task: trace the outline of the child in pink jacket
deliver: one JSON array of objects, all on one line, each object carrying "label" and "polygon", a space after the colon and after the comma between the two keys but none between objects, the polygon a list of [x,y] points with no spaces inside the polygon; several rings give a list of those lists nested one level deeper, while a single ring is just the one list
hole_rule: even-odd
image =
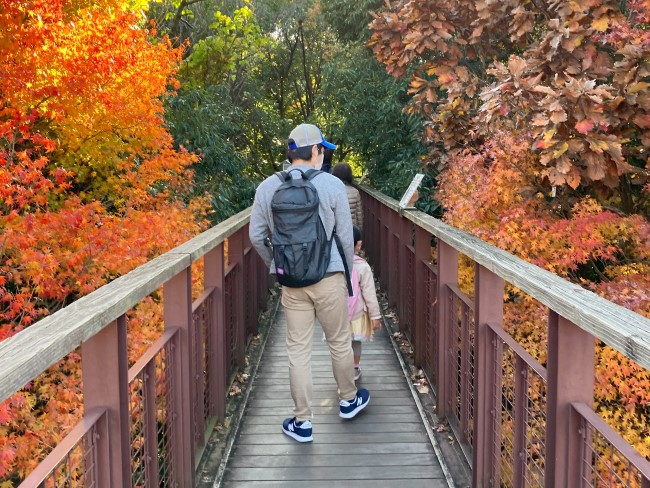
[{"label": "child in pink jacket", "polygon": [[353,226],[354,247],[355,252],[351,277],[353,292],[353,296],[348,298],[348,312],[350,323],[355,367],[355,381],[361,377],[360,359],[361,357],[362,343],[372,340],[373,331],[379,330],[381,315],[375,288],[373,273],[368,263],[358,255],[362,245],[361,231],[357,226]]}]

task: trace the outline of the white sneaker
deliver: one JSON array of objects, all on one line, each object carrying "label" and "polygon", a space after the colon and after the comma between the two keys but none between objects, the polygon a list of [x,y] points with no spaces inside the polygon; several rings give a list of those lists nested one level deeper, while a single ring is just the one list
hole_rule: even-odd
[{"label": "white sneaker", "polygon": [[341,400],[339,403],[339,417],[346,419],[350,419],[354,417],[368,405],[370,397],[368,390],[362,388],[357,391],[354,399],[349,401]]},{"label": "white sneaker", "polygon": [[290,437],[301,443],[313,441],[312,428],[312,423],[308,420],[298,423],[295,417],[293,418],[288,418],[284,420],[282,428],[283,432]]}]

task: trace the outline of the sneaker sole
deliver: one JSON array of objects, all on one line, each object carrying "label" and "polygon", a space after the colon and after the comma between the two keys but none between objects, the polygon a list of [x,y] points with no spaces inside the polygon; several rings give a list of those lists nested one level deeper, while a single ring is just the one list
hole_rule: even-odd
[{"label": "sneaker sole", "polygon": [[308,442],[312,442],[313,440],[313,435],[308,437],[300,436],[293,432],[286,430],[285,430],[283,426],[282,429],[283,433],[297,441],[303,443]]},{"label": "sneaker sole", "polygon": [[349,419],[353,418],[367,406],[369,402],[370,398],[369,396],[367,401],[350,412],[346,413],[344,413],[340,411],[339,414],[340,417],[345,419]]}]

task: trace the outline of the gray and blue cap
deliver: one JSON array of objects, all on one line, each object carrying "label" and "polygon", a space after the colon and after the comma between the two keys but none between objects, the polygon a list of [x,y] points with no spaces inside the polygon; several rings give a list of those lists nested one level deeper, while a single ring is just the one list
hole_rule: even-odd
[{"label": "gray and blue cap", "polygon": [[288,141],[288,149],[293,150],[298,148],[311,146],[316,144],[320,144],[327,148],[334,150],[337,146],[325,140],[320,129],[316,126],[312,124],[300,124],[291,131]]}]

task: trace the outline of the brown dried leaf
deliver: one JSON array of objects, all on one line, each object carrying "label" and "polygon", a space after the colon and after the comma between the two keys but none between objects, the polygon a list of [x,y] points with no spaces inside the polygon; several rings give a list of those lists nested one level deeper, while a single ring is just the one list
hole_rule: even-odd
[{"label": "brown dried leaf", "polygon": [[551,113],[551,117],[550,118],[552,122],[556,124],[559,123],[564,122],[567,120],[567,116],[566,111],[563,110],[559,111],[555,111]]},{"label": "brown dried leaf", "polygon": [[606,175],[606,164],[602,157],[592,152],[590,152],[584,156],[584,160],[587,162],[587,166],[586,171],[588,177],[593,181],[598,181],[603,179]]},{"label": "brown dried leaf", "polygon": [[532,121],[532,125],[537,126],[545,126],[548,124],[549,120],[545,115],[541,114],[536,114],[536,115]]},{"label": "brown dried leaf", "polygon": [[539,85],[532,88],[531,91],[538,93],[542,93],[547,95],[556,96],[557,96],[556,92],[554,90],[549,87],[543,85]]},{"label": "brown dried leaf", "polygon": [[511,56],[508,62],[508,67],[510,71],[516,79],[521,77],[527,66],[527,64],[524,59],[517,56]]}]

